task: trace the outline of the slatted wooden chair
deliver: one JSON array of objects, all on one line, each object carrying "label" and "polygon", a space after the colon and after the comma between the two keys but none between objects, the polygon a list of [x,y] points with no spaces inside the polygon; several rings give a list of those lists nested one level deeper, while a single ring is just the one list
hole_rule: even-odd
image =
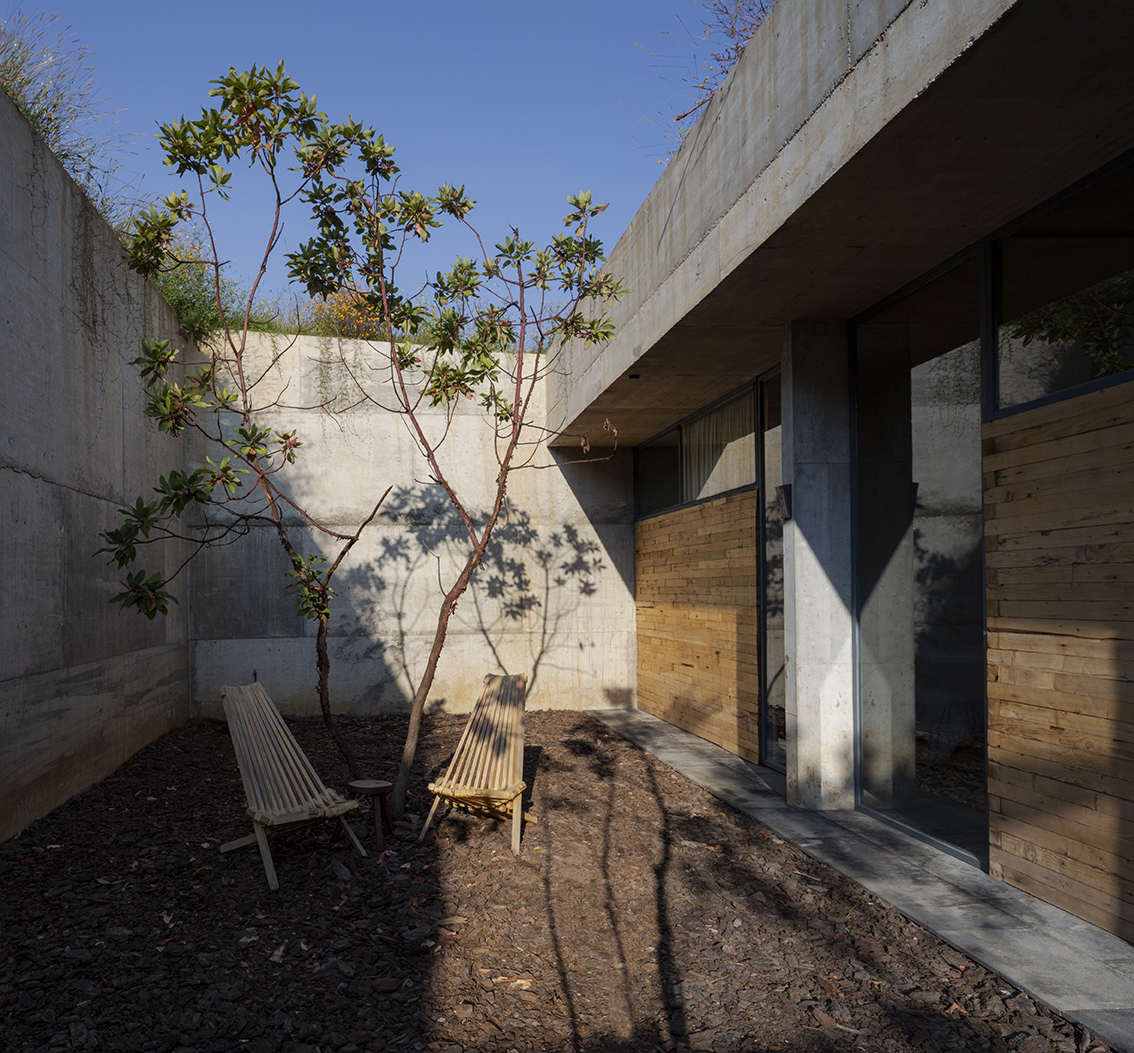
[{"label": "slatted wooden chair", "polygon": [[512,821],[512,851],[519,856],[522,820],[537,822],[536,816],[522,811],[522,795],[527,785],[523,780],[523,735],[524,703],[527,679],[525,675],[503,676],[486,675],[484,689],[468,721],[450,764],[442,778],[429,784],[429,791],[436,795],[418,840],[424,838],[443,799],[473,814]]},{"label": "slatted wooden chair", "polygon": [[335,819],[360,855],[366,857],[367,853],[343,817],[344,813],[359,807],[359,801],[344,798],[324,785],[260,683],[222,689],[222,700],[240,771],[248,806],[246,811],[253,821],[253,833],[220,846],[221,853],[258,843],[270,889],[278,889],[278,882],[267,838],[268,834],[276,836]]}]

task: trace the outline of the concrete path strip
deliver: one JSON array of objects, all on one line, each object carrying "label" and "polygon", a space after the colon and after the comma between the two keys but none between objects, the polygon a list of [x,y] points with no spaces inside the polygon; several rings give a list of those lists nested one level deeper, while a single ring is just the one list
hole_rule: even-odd
[{"label": "concrete path strip", "polygon": [[920,925],[1064,1017],[1083,1026],[1123,1053],[1134,1053],[1134,946],[1102,929],[995,879],[970,865],[859,812],[801,812],[786,807],[783,775],[747,761],[642,711],[596,710],[590,714],[725,802],[761,822],[811,856],[858,883]]}]

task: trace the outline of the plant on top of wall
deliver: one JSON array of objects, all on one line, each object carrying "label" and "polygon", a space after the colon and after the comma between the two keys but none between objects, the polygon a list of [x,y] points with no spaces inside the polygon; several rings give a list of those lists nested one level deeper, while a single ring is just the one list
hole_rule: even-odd
[{"label": "plant on top of wall", "polygon": [[675,43],[684,50],[683,54],[663,55],[650,52],[657,65],[668,69],[673,76],[662,74],[662,79],[676,85],[680,91],[676,98],[685,98],[685,109],[679,113],[671,113],[649,121],[663,132],[664,141],[659,149],[658,163],[666,164],[671,160],[694,126],[701,111],[714,97],[740,58],[756,30],[770,12],[777,0],[694,0],[703,10],[699,37],[692,35],[680,14],[681,33]]},{"label": "plant on top of wall", "polygon": [[[182,334],[199,345],[224,330],[226,319],[239,319],[249,301],[249,289],[226,273],[227,267],[222,264],[218,273],[214,271],[214,262],[207,248],[207,239],[200,230],[175,230],[171,236],[161,268],[149,273],[150,278],[176,313]],[[256,331],[278,332],[282,314],[275,303],[252,297],[247,328]]]},{"label": "plant on top of wall", "polygon": [[[271,523],[287,556],[300,613],[319,620],[320,707],[354,775],[360,773],[329,717],[326,642],[332,575],[380,506],[349,536],[322,526],[284,491],[282,470],[295,459],[299,438],[263,427],[245,352],[249,315],[287,204],[297,199],[309,205],[317,233],[288,256],[290,276],[312,295],[345,307],[383,340],[368,345],[392,386],[396,405],[385,407],[401,415],[435,486],[454,509],[466,544],[464,564],[441,600],[432,647],[414,696],[405,748],[391,805],[402,814],[422,716],[454,609],[488,550],[494,531],[504,514],[510,473],[530,465],[545,434],[532,419],[534,390],[568,340],[607,342],[614,332],[601,306],[624,291],[602,268],[602,243],[587,234],[589,221],[604,210],[585,192],[570,198],[565,232],[539,248],[514,230],[490,249],[469,221],[474,205],[462,188],[444,184],[434,195],[401,188],[392,145],[354,120],[333,124],[280,67],[230,70],[210,93],[220,101],[199,120],[162,125],[160,138],[168,164],[197,183],[197,199],[179,191],[137,218],[127,240],[128,264],[146,275],[160,270],[179,222],[196,221],[206,233],[217,306],[225,325],[199,358],[189,354],[184,382],[172,380],[172,366],[184,359],[164,341],[147,341],[137,361],[148,392],[147,414],[172,435],[194,428],[218,450],[219,461],[160,480],[159,499],[124,509],[122,526],[103,535],[114,562],[127,569],[142,546],[165,537],[187,537],[195,554],[210,544],[228,542],[255,522]],[[238,320],[225,310],[208,200],[227,195],[232,173],[224,166],[238,157],[251,160],[271,182],[276,201],[263,261]],[[471,510],[444,462],[443,450],[457,406],[469,399],[480,404],[490,433],[483,454],[495,458],[495,494],[484,515]],[[394,280],[408,245],[426,242],[445,216],[467,229],[476,257],[461,257],[410,296]],[[153,617],[168,608],[167,578],[141,570],[130,573],[115,601]],[[301,556],[289,537],[288,515],[343,546],[329,567],[320,556]],[[221,510],[224,516],[198,536],[178,525],[180,514],[194,503]],[[343,357],[353,397],[379,402],[365,381],[375,368],[357,370]],[[294,159],[294,187],[282,186],[281,163],[286,150]]]},{"label": "plant on top of wall", "polygon": [[57,14],[38,13],[30,16],[16,10],[0,21],[0,85],[69,174],[86,193],[91,202],[111,225],[118,230],[138,206],[119,180],[121,140],[106,119],[112,115],[98,95],[100,90],[94,83],[90,49],[75,40],[61,24]]},{"label": "plant on top of wall", "polygon": [[359,306],[352,294],[345,290],[340,290],[323,297],[317,298],[309,302],[301,322],[304,331],[314,335],[350,339],[374,340],[384,338],[379,321],[367,310]]}]

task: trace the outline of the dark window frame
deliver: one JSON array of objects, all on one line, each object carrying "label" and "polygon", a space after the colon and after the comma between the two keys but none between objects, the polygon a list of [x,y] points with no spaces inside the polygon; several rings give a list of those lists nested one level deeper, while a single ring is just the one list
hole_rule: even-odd
[{"label": "dark window frame", "polygon": [[[1004,240],[1045,214],[1053,211],[1082,192],[1134,164],[1133,148],[983,238],[960,251],[848,320],[850,331],[949,271],[978,255],[982,259],[981,288],[981,400],[982,422],[986,423],[1125,383],[1134,382],[1134,369],[1074,385],[1035,399],[1008,407],[999,407],[998,331],[1002,320],[1002,244]],[[761,383],[771,372],[766,372],[691,413],[635,447],[634,453],[677,431],[679,491],[683,474],[683,445],[680,432],[684,427],[749,390],[757,400]],[[759,482],[694,501],[681,501],[657,511],[641,513],[638,503],[639,484],[637,456],[634,465],[634,522],[644,520],[758,488]],[[761,412],[757,405],[755,430],[759,432]]]},{"label": "dark window frame", "polygon": [[[767,635],[768,586],[769,580],[767,560],[767,523],[765,513],[766,494],[761,494],[758,500],[757,519],[757,555],[759,600],[758,639],[759,696],[758,701],[759,737],[759,758],[761,764],[786,776],[786,763],[781,764],[773,755],[769,747],[766,722],[768,710],[768,685],[766,664],[768,652]],[[762,490],[766,477],[765,444],[763,438],[765,433],[764,392],[765,385],[774,379],[780,378],[782,399],[782,364],[777,364],[754,380],[755,395],[757,471],[756,488]],[[783,415],[781,402],[780,418],[782,426]]]},{"label": "dark window frame", "polygon": [[[858,327],[939,277],[979,255],[981,259],[980,291],[980,382],[982,423],[998,420],[1044,406],[1070,400],[1087,393],[1134,381],[1134,369],[1072,386],[1004,409],[999,406],[998,334],[1002,319],[1002,296],[1003,290],[1002,245],[1006,238],[1100,182],[1134,164],[1134,150],[1129,150],[1034,208],[957,253],[848,321],[848,348],[851,376],[851,435],[852,539],[852,647],[854,659],[855,808],[934,847],[985,870],[988,865],[960,848],[940,840],[894,818],[863,806],[862,796],[861,647],[860,544],[858,458],[858,410],[856,394],[858,367]],[[986,697],[986,738],[987,742],[987,701]]]}]

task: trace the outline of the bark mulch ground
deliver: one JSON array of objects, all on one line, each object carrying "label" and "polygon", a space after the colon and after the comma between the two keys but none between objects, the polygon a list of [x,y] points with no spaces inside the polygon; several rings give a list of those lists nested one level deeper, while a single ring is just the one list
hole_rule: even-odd
[{"label": "bark mulch ground", "polygon": [[[422,845],[402,826],[384,858],[360,859],[329,825],[272,843],[281,888],[270,893],[255,847],[220,856],[217,845],[250,831],[226,727],[196,723],[148,747],[108,778],[0,847],[0,1048],[7,1051],[107,1050],[287,1051],[553,1051],[942,1050],[1101,1051],[1107,1048],[843,879],[582,713],[529,713],[525,758],[536,825],[526,826],[522,858],[512,857],[505,825],[450,814]],[[404,737],[404,717],[341,721],[350,742],[376,775],[392,773]],[[466,718],[428,717],[408,812],[425,816],[427,775],[447,760]],[[344,767],[318,720],[293,722],[300,743],[329,783],[347,781]],[[369,812],[358,811],[353,828],[370,845]]]}]

